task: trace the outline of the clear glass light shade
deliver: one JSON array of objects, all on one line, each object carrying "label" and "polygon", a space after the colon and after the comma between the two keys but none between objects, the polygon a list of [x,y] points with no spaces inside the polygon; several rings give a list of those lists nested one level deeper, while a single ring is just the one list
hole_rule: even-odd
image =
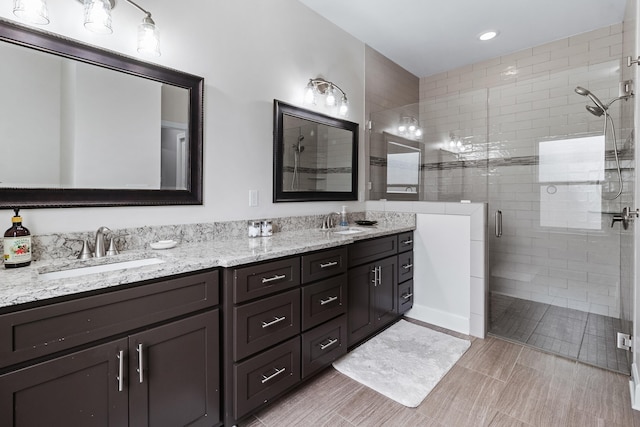
[{"label": "clear glass light shade", "polygon": [[111,16],[111,3],[107,0],[84,0],[85,16],[84,27],[95,33],[102,34],[110,34],[113,32],[111,24],[112,21]]},{"label": "clear glass light shade", "polygon": [[349,110],[349,104],[347,99],[344,95],[340,101],[339,110],[339,115],[343,117],[347,117]]},{"label": "clear glass light shade", "polygon": [[48,24],[49,22],[47,5],[45,0],[15,0],[13,12],[15,16],[25,21],[33,24],[44,25]]},{"label": "clear glass light shade", "polygon": [[325,103],[327,107],[332,107],[336,105],[335,89],[331,85],[327,90],[326,94]]},{"label": "clear glass light shade", "polygon": [[315,104],[316,94],[316,92],[314,86],[310,83],[306,86],[304,94],[304,103],[310,105],[311,105]]},{"label": "clear glass light shade", "polygon": [[137,49],[139,53],[149,56],[160,56],[160,42],[159,31],[158,29],[150,18],[145,18],[138,28],[138,47]]}]

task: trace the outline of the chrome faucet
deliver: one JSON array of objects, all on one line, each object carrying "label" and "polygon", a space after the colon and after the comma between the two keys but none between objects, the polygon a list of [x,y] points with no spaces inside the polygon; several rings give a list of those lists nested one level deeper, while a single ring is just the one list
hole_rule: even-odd
[{"label": "chrome faucet", "polygon": [[333,220],[333,215],[339,215],[339,213],[337,212],[329,212],[331,213],[327,214],[323,221],[322,225],[321,230],[328,230],[332,229],[335,225],[334,221]]},{"label": "chrome faucet", "polygon": [[106,254],[105,244],[104,237],[104,231],[112,231],[108,227],[102,226],[96,231],[94,251],[94,257],[104,257]]}]

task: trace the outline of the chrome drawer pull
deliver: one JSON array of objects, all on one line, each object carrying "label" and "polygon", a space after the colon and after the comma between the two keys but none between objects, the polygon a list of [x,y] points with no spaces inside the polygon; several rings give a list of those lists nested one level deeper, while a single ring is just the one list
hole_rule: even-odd
[{"label": "chrome drawer pull", "polygon": [[286,319],[286,316],[285,316],[278,318],[279,317],[274,317],[274,320],[270,322],[267,322],[263,321],[262,324],[262,328],[266,328],[283,321]]},{"label": "chrome drawer pull", "polygon": [[409,299],[414,295],[411,293],[406,294],[402,295],[402,298],[405,299]]},{"label": "chrome drawer pull", "polygon": [[413,240],[411,239],[410,239],[400,242],[404,245],[409,245],[413,243]]},{"label": "chrome drawer pull", "polygon": [[320,345],[320,349],[323,350],[324,350],[329,347],[333,345],[338,342],[338,339],[332,339],[330,337],[328,343],[324,344],[321,343]]},{"label": "chrome drawer pull", "polygon": [[117,378],[118,384],[118,391],[121,392],[123,391],[123,386],[124,376],[123,372],[124,366],[123,367],[124,361],[124,354],[123,350],[120,350],[117,355],[118,361],[118,374]]},{"label": "chrome drawer pull", "polygon": [[403,269],[408,270],[412,268],[413,266],[413,264],[409,263],[410,264],[402,265],[402,267]]},{"label": "chrome drawer pull", "polygon": [[279,369],[275,368],[276,372],[269,376],[267,376],[263,374],[262,377],[261,383],[264,384],[282,373],[286,372],[286,368]]},{"label": "chrome drawer pull", "polygon": [[338,297],[336,296],[332,296],[324,300],[320,300],[320,305],[322,306],[332,302],[338,299]]},{"label": "chrome drawer pull", "polygon": [[143,383],[143,350],[141,342],[137,347],[138,359],[138,366],[137,370],[139,374],[139,383]]},{"label": "chrome drawer pull", "polygon": [[280,280],[286,278],[286,275],[275,275],[275,276],[268,278],[262,278],[262,283],[268,283],[273,281]]},{"label": "chrome drawer pull", "polygon": [[325,268],[332,267],[338,265],[338,263],[337,261],[334,261],[330,262],[322,264],[321,262],[320,267],[320,268],[324,269]]}]

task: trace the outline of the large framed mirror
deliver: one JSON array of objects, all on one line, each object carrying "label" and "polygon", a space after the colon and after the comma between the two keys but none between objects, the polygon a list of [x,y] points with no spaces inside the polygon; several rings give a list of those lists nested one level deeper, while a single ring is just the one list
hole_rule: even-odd
[{"label": "large framed mirror", "polygon": [[358,166],[358,124],[305,109],[274,100],[274,149],[273,202],[334,201],[357,200]]},{"label": "large framed mirror", "polygon": [[0,208],[19,207],[67,207],[202,204],[203,96],[204,82],[202,77],[144,62],[48,33],[38,31],[0,19],[0,94]]}]

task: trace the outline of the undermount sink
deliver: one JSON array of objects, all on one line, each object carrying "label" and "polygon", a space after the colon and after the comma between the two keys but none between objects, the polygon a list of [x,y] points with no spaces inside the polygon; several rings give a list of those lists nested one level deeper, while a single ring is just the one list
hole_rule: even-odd
[{"label": "undermount sink", "polygon": [[157,258],[146,258],[144,259],[134,260],[117,262],[99,265],[87,266],[63,270],[40,273],[38,277],[42,280],[54,280],[74,277],[105,272],[114,271],[151,265],[163,263],[164,260]]},{"label": "undermount sink", "polygon": [[333,231],[333,233],[338,234],[345,235],[354,234],[366,231],[365,229],[355,227],[351,227],[345,230]]}]

